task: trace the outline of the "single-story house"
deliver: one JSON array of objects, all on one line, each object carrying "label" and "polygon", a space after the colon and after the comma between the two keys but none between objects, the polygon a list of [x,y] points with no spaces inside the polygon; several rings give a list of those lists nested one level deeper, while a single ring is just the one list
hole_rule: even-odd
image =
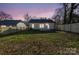
[{"label": "single-story house", "polygon": [[17,29],[22,30],[27,28],[26,24],[20,20],[1,20],[0,23],[0,30],[1,32],[5,31],[9,29]]},{"label": "single-story house", "polygon": [[29,27],[35,30],[43,30],[41,31],[45,30],[43,31],[48,30],[55,30],[55,22],[53,20],[49,19],[30,19],[29,23]]},{"label": "single-story house", "polygon": [[28,29],[29,26],[28,25],[25,21],[22,21],[18,23],[17,24],[16,26],[18,30],[24,30]]}]

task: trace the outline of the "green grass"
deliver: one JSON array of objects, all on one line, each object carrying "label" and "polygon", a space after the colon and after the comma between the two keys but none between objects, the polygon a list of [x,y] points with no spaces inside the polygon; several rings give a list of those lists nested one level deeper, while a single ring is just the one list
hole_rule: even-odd
[{"label": "green grass", "polygon": [[44,33],[36,31],[35,32],[29,31],[30,32],[25,31],[23,32],[21,32],[11,35],[0,37],[0,54],[10,54],[14,55],[12,54],[26,55],[26,54],[30,55],[34,55],[39,54],[37,55],[42,54],[79,54],[79,35],[77,34],[63,32],[59,32],[53,33],[54,32],[48,33]]}]

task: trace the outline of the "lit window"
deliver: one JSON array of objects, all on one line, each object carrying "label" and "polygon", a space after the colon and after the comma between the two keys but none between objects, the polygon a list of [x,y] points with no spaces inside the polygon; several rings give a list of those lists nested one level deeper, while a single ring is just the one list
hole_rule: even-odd
[{"label": "lit window", "polygon": [[44,24],[40,24],[40,28],[44,28]]},{"label": "lit window", "polygon": [[34,24],[32,24],[32,28],[34,28]]},{"label": "lit window", "polygon": [[41,29],[41,25],[40,23],[40,27]]},{"label": "lit window", "polygon": [[49,29],[49,25],[50,24],[46,23],[47,29]]},{"label": "lit window", "polygon": [[41,27],[44,28],[44,24],[41,24]]}]

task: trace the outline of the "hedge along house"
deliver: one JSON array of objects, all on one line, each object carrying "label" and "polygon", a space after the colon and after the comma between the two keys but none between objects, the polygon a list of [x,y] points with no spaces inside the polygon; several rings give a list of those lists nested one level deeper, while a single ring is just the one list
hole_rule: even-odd
[{"label": "hedge along house", "polygon": [[[20,20],[3,20],[1,21],[0,22],[0,32],[7,31],[5,30],[12,29],[20,29],[21,30],[22,29],[23,31],[23,27],[25,30],[26,28],[26,24]],[[22,27],[22,25],[23,25],[23,26]],[[24,27],[25,27],[25,28],[24,28]]]},{"label": "hedge along house", "polygon": [[55,22],[53,20],[47,19],[31,19],[29,22],[29,27],[35,30],[47,31],[48,30],[55,30]]}]

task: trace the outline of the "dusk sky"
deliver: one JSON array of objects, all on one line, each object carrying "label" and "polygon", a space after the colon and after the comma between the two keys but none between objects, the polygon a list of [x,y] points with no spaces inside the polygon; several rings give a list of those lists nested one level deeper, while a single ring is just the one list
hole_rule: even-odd
[{"label": "dusk sky", "polygon": [[13,18],[19,20],[17,19],[21,19],[24,20],[24,16],[27,12],[30,16],[34,17],[32,16],[41,17],[45,17],[49,18],[53,16],[55,13],[55,9],[60,8],[61,8],[61,4],[57,4],[53,3],[55,4],[51,3],[15,3],[17,4],[13,3],[3,3],[5,4],[1,3],[3,4],[0,3],[0,11],[4,11],[4,12],[9,14],[12,15]]}]

